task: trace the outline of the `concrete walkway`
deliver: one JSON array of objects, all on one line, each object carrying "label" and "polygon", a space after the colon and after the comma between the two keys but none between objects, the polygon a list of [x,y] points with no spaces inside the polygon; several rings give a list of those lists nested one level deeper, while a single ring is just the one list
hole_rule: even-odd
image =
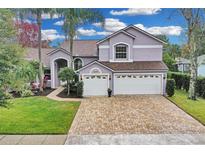
[{"label": "concrete walkway", "polygon": [[205,144],[205,134],[120,134],[116,135],[69,135],[67,139],[65,144],[71,145],[75,144],[92,145],[198,145]]},{"label": "concrete walkway", "polygon": [[67,135],[0,135],[0,145],[63,145],[65,143]]},{"label": "concrete walkway", "polygon": [[47,97],[54,100],[59,101],[67,101],[65,102],[74,101],[82,101],[82,99],[78,98],[63,98],[56,96],[65,89],[65,88],[61,86],[59,87],[48,95],[45,97]]}]

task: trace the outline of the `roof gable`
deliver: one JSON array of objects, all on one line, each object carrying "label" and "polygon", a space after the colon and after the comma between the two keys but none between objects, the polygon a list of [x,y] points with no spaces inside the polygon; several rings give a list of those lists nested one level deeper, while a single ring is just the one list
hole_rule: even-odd
[{"label": "roof gable", "polygon": [[47,55],[51,55],[55,53],[60,51],[65,53],[66,54],[71,55],[71,53],[63,48],[59,48],[55,49],[48,53]]},{"label": "roof gable", "polygon": [[76,71],[77,72],[78,72],[94,64],[97,64],[111,71],[114,71],[109,67],[108,67],[105,65],[101,63],[96,60],[94,61],[89,63]]},{"label": "roof gable", "polygon": [[129,36],[133,38],[136,38],[136,36],[130,33],[123,30],[123,29],[121,30],[120,30],[116,32],[115,32],[112,34],[108,36],[103,39],[98,41],[97,44],[99,44],[114,36],[120,33],[122,33]]},{"label": "roof gable", "polygon": [[133,25],[130,25],[126,27],[116,32],[115,32],[112,34],[97,42],[97,44],[99,44],[116,35],[120,33],[123,33],[130,36],[134,38],[136,38],[136,36],[126,31],[127,29],[132,28],[138,31],[151,38],[161,43],[166,44],[167,44],[167,43],[161,40],[155,36],[137,27]]},{"label": "roof gable", "polygon": [[130,25],[126,27],[122,30],[126,30],[125,31],[130,28],[132,28],[140,32],[153,39],[161,43],[166,44],[167,44],[167,43],[153,35],[153,34],[147,32],[133,25]]}]

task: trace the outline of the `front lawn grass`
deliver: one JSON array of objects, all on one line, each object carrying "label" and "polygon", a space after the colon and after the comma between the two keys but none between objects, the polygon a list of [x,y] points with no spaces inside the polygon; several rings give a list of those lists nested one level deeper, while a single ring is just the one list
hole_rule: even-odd
[{"label": "front lawn grass", "polygon": [[188,99],[188,93],[182,90],[176,90],[175,93],[175,95],[171,97],[168,97],[168,99],[172,100],[175,104],[181,108],[186,112],[193,116],[193,117],[199,121],[203,124],[205,125],[205,99],[199,98],[198,97],[196,101],[195,101]]},{"label": "front lawn grass", "polygon": [[10,102],[8,108],[0,107],[0,134],[66,134],[68,131],[70,127],[76,113],[78,109],[80,102],[61,102],[49,99],[45,97],[41,96],[37,97],[18,98],[8,101]]}]

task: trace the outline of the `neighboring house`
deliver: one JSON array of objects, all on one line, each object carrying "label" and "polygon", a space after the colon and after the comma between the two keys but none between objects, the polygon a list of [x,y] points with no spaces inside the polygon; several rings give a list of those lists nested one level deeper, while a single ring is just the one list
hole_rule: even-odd
[{"label": "neighboring house", "polygon": [[[118,31],[103,39],[98,41],[94,40],[75,40],[74,43],[73,50],[74,68],[79,75],[79,79],[84,82],[84,96],[103,95],[107,95],[107,90],[108,88],[112,89],[114,95],[121,94],[165,94],[167,72],[168,70],[167,66],[163,63],[162,58],[163,41],[148,33],[132,25]],[[61,67],[71,67],[71,54],[69,51],[69,42],[64,42],[59,49],[50,49],[50,52],[44,51],[43,58],[45,67],[50,68],[51,87],[56,88],[61,85],[57,75]]]},{"label": "neighboring house", "polygon": [[[189,72],[190,70],[190,60],[183,58],[176,58],[176,63],[178,71],[183,72]],[[198,57],[197,59],[198,69],[197,67],[198,76],[205,76],[205,55],[202,55]]]},{"label": "neighboring house", "polygon": [[189,72],[190,70],[190,61],[187,59],[179,57],[179,58],[174,59],[176,60],[176,66],[178,70],[178,71],[183,72]]}]

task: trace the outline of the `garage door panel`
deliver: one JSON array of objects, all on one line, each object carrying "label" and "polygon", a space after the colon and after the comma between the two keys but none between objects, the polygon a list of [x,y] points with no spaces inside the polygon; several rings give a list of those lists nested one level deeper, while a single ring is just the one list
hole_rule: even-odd
[{"label": "garage door panel", "polygon": [[106,75],[84,75],[83,79],[84,85],[84,96],[92,96],[103,95],[107,95],[108,83],[108,76]]},{"label": "garage door panel", "polygon": [[161,94],[161,79],[162,81],[161,75],[151,75],[153,74],[147,75],[139,75],[133,74],[135,75],[115,75],[114,78],[114,93],[117,94]]}]

